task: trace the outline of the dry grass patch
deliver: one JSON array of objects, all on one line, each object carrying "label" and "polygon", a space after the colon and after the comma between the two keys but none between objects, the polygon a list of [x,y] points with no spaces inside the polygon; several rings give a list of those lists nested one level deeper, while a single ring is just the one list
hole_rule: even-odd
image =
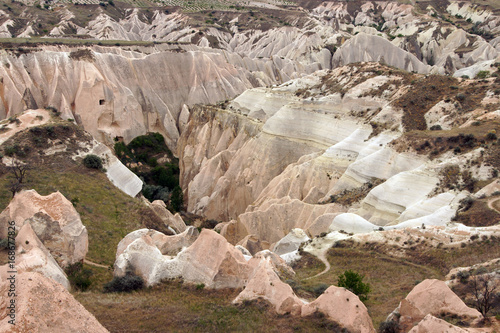
[{"label": "dry grass patch", "polygon": [[111,332],[258,332],[297,332],[340,331],[337,325],[320,316],[307,318],[295,317],[288,315],[277,315],[270,304],[261,300],[249,302],[237,306],[230,303],[241,291],[233,289],[217,290],[200,289],[193,285],[186,285],[178,281],[167,281],[157,286],[132,293],[115,293],[105,294],[94,292],[76,293],[75,297],[80,302]]}]

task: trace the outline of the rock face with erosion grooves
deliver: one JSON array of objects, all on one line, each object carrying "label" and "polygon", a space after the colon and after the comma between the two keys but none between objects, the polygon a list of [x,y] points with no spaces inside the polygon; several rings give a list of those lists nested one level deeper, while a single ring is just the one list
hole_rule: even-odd
[{"label": "rock face with erosion grooves", "polygon": [[79,215],[70,201],[65,198],[59,191],[46,196],[41,196],[34,190],[21,191],[17,193],[8,206],[0,215],[0,237],[4,239],[8,221],[15,221],[16,229],[19,230],[23,224],[30,223],[35,233],[59,264],[63,267],[83,260],[88,250],[88,237],[86,228],[82,223]]},{"label": "rock face with erosion grooves", "polygon": [[15,326],[7,322],[12,319],[8,316],[8,310],[7,308],[9,300],[7,296],[9,285],[6,281],[7,276],[7,272],[1,272],[0,293],[2,296],[0,300],[0,332],[52,332],[56,333],[71,332],[94,333],[103,333],[108,332],[96,319],[93,315],[86,310],[68,291],[58,283],[36,272],[25,272],[21,273],[16,276],[16,291],[17,295],[16,302]]},{"label": "rock face with erosion grooves", "polygon": [[26,223],[20,230],[16,238],[16,268],[18,272],[37,272],[48,278],[51,278],[62,285],[68,290],[70,289],[70,284],[65,273],[60,267],[46,248],[38,238],[34,232],[30,224]]},{"label": "rock face with erosion grooves", "polygon": [[439,315],[443,313],[460,316],[471,319],[475,319],[482,316],[477,310],[470,308],[442,281],[434,279],[427,279],[420,283],[409,293],[405,299],[401,301],[399,307],[392,313],[399,313],[399,321],[400,325],[404,331],[408,331],[412,326],[420,321],[429,314],[434,315]]},{"label": "rock face with erosion grooves", "polygon": [[375,333],[371,318],[369,317],[367,308],[359,299],[356,295],[344,288],[340,288],[335,286],[330,286],[325,292],[314,301],[302,307],[302,316],[307,316],[312,314],[317,311],[324,313],[329,319],[338,323],[344,327],[350,332],[369,333]]}]

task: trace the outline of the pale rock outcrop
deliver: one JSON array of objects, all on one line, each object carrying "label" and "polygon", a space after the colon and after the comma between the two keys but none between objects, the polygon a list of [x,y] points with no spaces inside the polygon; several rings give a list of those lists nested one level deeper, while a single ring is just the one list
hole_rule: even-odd
[{"label": "pale rock outcrop", "polygon": [[477,310],[470,308],[447,286],[445,282],[434,279],[427,279],[415,286],[405,299],[401,301],[399,306],[393,313],[399,313],[399,323],[404,331],[408,331],[414,324],[420,322],[427,314],[438,315],[442,313],[453,314],[472,319],[480,318],[481,314]]},{"label": "pale rock outcrop", "polygon": [[75,160],[80,158],[84,158],[87,154],[92,154],[100,157],[103,162],[103,166],[106,170],[106,175],[111,182],[122,191],[130,196],[134,197],[142,190],[143,182],[139,177],[125,166],[105,144],[101,143],[94,139],[91,143],[80,150],[74,155],[71,157]]},{"label": "pale rock outcrop", "polygon": [[166,204],[161,200],[154,200],[150,205],[153,211],[165,224],[165,225],[170,227],[174,229],[176,233],[183,233],[186,229],[186,225],[183,220],[179,213],[177,213],[174,215],[166,208]]},{"label": "pale rock outcrop", "polygon": [[146,235],[150,237],[155,245],[163,255],[175,255],[183,249],[188,247],[195,241],[199,234],[198,230],[194,227],[190,226],[183,232],[179,234],[171,236],[168,236],[158,231],[150,229],[140,229],[127,234],[119,243],[117,247],[116,257],[122,254],[133,241]]},{"label": "pale rock outcrop", "polygon": [[0,237],[4,238],[8,221],[15,221],[16,228],[20,229],[23,224],[30,223],[34,231],[56,260],[63,267],[83,260],[88,250],[88,237],[86,228],[82,223],[79,215],[70,201],[65,198],[59,191],[46,196],[41,196],[34,190],[26,190],[17,193],[9,205],[0,215],[0,227],[1,225]]},{"label": "pale rock outcrop", "polygon": [[453,325],[449,323],[444,320],[437,318],[429,314],[408,332],[410,333],[427,333],[436,332],[457,333],[461,333],[474,332],[477,330],[469,329],[463,329],[459,327]]},{"label": "pale rock outcrop", "polygon": [[[114,268],[114,276],[123,276],[130,272],[142,277],[148,286],[156,284],[163,279],[181,277],[186,281],[193,283],[202,283],[209,288],[238,288],[245,285],[251,272],[246,260],[242,253],[232,245],[222,236],[211,230],[205,229],[197,237],[197,229],[189,226],[184,233],[172,236],[166,236],[159,232],[147,229],[137,230],[128,235],[119,243]],[[177,252],[182,245],[183,249]],[[183,247],[190,244],[187,248]]]},{"label": "pale rock outcrop", "polygon": [[30,224],[26,224],[20,229],[16,239],[16,269],[18,273],[23,272],[37,272],[59,283],[68,290],[70,289],[70,284],[65,273],[59,266],[52,256],[34,232]]},{"label": "pale rock outcrop", "polygon": [[387,40],[381,37],[364,33],[360,33],[353,37],[345,43],[337,50],[332,58],[332,67],[336,67],[355,62],[361,62],[374,61],[379,62],[409,71],[413,71],[424,74],[430,72],[430,66],[424,64],[414,55],[399,48]]},{"label": "pale rock outcrop", "polygon": [[293,292],[292,288],[287,284],[281,281],[277,274],[274,271],[270,258],[259,259],[259,262],[256,268],[251,275],[245,288],[236,298],[233,303],[237,304],[247,300],[252,300],[262,298],[268,301],[274,306],[277,313],[280,314],[290,313],[293,315],[300,315],[301,311],[302,303],[298,297]]},{"label": "pale rock outcrop", "polygon": [[343,231],[349,233],[368,233],[373,231],[377,229],[377,226],[367,221],[367,220],[356,214],[350,213],[344,213],[336,216],[331,223],[329,227],[329,231]]},{"label": "pale rock outcrop", "polygon": [[94,333],[103,333],[108,332],[96,319],[93,315],[84,308],[65,288],[55,281],[36,272],[23,272],[16,275],[16,298],[15,325],[11,325],[8,321],[10,320],[8,307],[10,298],[7,295],[9,288],[8,276],[6,272],[1,272],[0,293],[2,296],[0,299],[0,332],[52,332],[56,333],[71,332]]},{"label": "pale rock outcrop", "polygon": [[492,195],[493,193],[500,192],[500,179],[496,179],[496,180],[492,182],[478,191],[474,194],[474,197],[479,198],[485,196],[487,197]]},{"label": "pale rock outcrop", "polygon": [[295,272],[281,256],[275,253],[268,250],[264,250],[257,253],[249,260],[248,264],[251,268],[252,272],[257,267],[261,260],[268,260],[271,264],[274,271],[280,278],[285,279],[295,276]]},{"label": "pale rock outcrop", "polygon": [[341,325],[351,332],[368,333],[375,333],[371,318],[369,317],[367,308],[359,299],[356,295],[344,288],[340,288],[335,286],[330,286],[327,290],[314,301],[302,307],[302,316],[307,316],[319,311],[325,314],[327,318]]},{"label": "pale rock outcrop", "polygon": [[130,273],[140,276],[143,280],[147,287],[158,283],[163,279],[179,277],[181,275],[183,264],[175,257],[164,256],[156,246],[151,237],[146,233],[132,241],[123,251],[121,254],[117,255],[114,265],[114,276],[120,277]]},{"label": "pale rock outcrop", "polygon": [[279,255],[281,255],[298,250],[301,244],[309,240],[310,239],[307,235],[303,230],[298,228],[294,228],[283,238],[276,243],[273,248],[273,252]]},{"label": "pale rock outcrop", "polygon": [[224,237],[209,229],[203,229],[196,241],[188,248],[178,255],[178,260],[185,263],[182,272],[182,277],[186,280],[195,283],[203,283],[206,287],[213,288],[239,288],[245,285],[249,279],[250,269],[242,253],[232,245],[228,243]]},{"label": "pale rock outcrop", "polygon": [[[305,230],[312,226],[319,216],[331,213],[337,213],[341,211],[345,211],[345,209],[335,204],[316,205],[305,203],[297,199],[291,200],[288,196],[278,200],[270,200],[263,206],[258,209],[251,211],[251,207],[247,212],[240,215],[239,219],[249,232],[251,234],[257,235],[262,239],[271,243],[276,242],[283,238],[294,228],[299,228]],[[274,225],[270,229],[269,225]]]}]

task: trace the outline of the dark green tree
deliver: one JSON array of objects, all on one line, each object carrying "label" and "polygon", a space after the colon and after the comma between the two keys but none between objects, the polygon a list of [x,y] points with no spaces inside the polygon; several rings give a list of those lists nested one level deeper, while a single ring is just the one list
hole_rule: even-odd
[{"label": "dark green tree", "polygon": [[346,271],[338,276],[338,286],[343,287],[349,290],[355,294],[359,297],[361,301],[367,300],[369,292],[371,291],[370,285],[363,282],[364,275],[361,275],[355,272],[350,270],[346,270]]}]

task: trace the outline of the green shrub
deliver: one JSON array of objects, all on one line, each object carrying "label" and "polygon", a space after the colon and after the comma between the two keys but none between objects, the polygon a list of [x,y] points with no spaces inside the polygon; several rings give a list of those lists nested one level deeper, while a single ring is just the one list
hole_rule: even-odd
[{"label": "green shrub", "polygon": [[484,70],[483,71],[479,71],[476,75],[476,78],[480,79],[484,79],[488,77],[490,73],[488,72],[490,71]]},{"label": "green shrub", "polygon": [[144,287],[144,282],[142,278],[131,273],[127,273],[124,277],[114,277],[111,281],[104,285],[104,293],[117,292],[128,292],[141,289]]},{"label": "green shrub", "polygon": [[103,168],[102,160],[99,156],[91,154],[84,156],[83,162],[84,166],[88,168],[99,169],[99,170]]},{"label": "green shrub", "polygon": [[430,130],[434,131],[437,130],[442,130],[442,127],[441,126],[437,124],[438,125],[434,125],[430,127]]},{"label": "green shrub", "polygon": [[181,186],[177,186],[173,189],[170,201],[170,205],[169,207],[171,211],[177,212],[181,210],[183,206],[183,196],[182,189],[179,187]]},{"label": "green shrub", "polygon": [[162,186],[156,185],[150,185],[144,184],[142,189],[142,193],[144,197],[148,199],[151,203],[152,202],[156,200],[161,200],[165,202],[166,203],[168,203],[171,197],[171,194],[168,188]]},{"label": "green shrub", "polygon": [[486,135],[486,139],[489,140],[496,140],[497,138],[496,134],[492,132],[490,132]]},{"label": "green shrub", "polygon": [[91,278],[93,274],[92,270],[83,268],[83,264],[80,262],[76,263],[68,266],[65,270],[69,281],[72,287],[73,288],[80,291],[86,291],[90,287],[92,283]]},{"label": "green shrub", "polygon": [[349,290],[355,294],[359,297],[361,301],[366,301],[371,290],[371,289],[369,284],[363,282],[364,275],[361,275],[355,272],[350,270],[346,270],[346,271],[338,276],[338,286],[343,287]]}]

